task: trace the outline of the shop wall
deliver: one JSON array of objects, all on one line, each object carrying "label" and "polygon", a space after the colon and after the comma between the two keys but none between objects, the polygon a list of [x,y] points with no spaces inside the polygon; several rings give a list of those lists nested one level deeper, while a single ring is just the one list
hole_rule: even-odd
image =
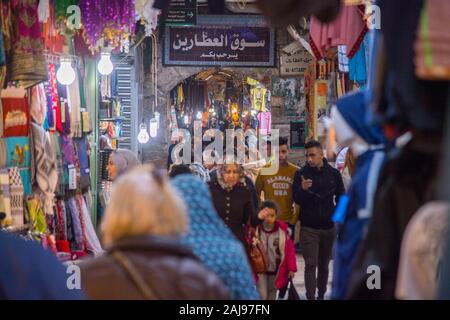
[{"label": "shop wall", "polygon": [[[147,144],[141,146],[142,158],[143,162],[151,162],[160,168],[165,168],[167,163],[168,147],[170,143],[169,126],[169,117],[170,109],[168,105],[169,92],[178,84],[185,79],[202,71],[209,69],[204,67],[165,67],[162,63],[162,44],[160,43],[158,47],[157,86],[157,110],[161,115],[161,125],[158,135],[155,139],[151,139]],[[288,111],[284,105],[273,105],[272,110],[272,116],[273,128],[280,129],[280,135],[289,137],[291,120],[300,120],[304,107],[302,87],[302,77],[287,78],[279,77],[279,58],[277,64],[277,68],[225,68],[234,72],[241,73],[245,76],[249,76],[259,81],[272,91],[274,83],[287,80],[297,87],[299,98],[293,110],[292,106]],[[142,99],[143,103],[143,115],[147,125],[153,114],[152,106],[155,100],[154,86],[151,71],[147,70],[144,74],[143,95]],[[277,30],[277,57],[279,57],[279,50],[292,40],[285,30]],[[303,162],[304,154],[304,150],[292,150],[290,161],[294,163]]]}]

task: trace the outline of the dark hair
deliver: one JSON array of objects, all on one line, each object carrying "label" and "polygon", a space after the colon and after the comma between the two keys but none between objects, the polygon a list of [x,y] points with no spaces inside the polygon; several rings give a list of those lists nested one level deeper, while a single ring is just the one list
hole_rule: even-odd
[{"label": "dark hair", "polygon": [[279,137],[279,146],[286,145],[288,145],[288,138],[284,137]]},{"label": "dark hair", "polygon": [[277,215],[277,217],[280,211],[278,206],[275,202],[268,200],[266,200],[261,203],[259,210],[260,212],[263,209],[267,208],[272,209],[276,212]]},{"label": "dark hair", "polygon": [[183,164],[179,164],[181,165],[172,165],[169,172],[169,177],[172,178],[182,174],[192,174],[192,172],[189,166],[190,165]]},{"label": "dark hair", "polygon": [[307,142],[305,146],[305,149],[310,149],[315,147],[316,148],[322,149],[322,146],[320,142],[315,140],[310,140],[312,141]]}]

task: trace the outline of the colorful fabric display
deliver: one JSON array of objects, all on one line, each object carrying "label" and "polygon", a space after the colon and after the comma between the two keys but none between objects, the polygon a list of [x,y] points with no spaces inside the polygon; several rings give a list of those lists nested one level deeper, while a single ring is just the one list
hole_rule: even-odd
[{"label": "colorful fabric display", "polygon": [[77,206],[76,201],[74,197],[71,198],[66,201],[66,211],[68,216],[70,215],[71,228],[72,234],[70,234],[70,238],[68,239],[72,245],[71,247],[73,251],[76,250],[84,250],[84,244],[83,233],[81,224],[80,219],[80,215]]},{"label": "colorful fabric display", "polygon": [[79,162],[80,176],[80,183],[81,189],[85,189],[89,187],[90,185],[90,174],[89,159],[87,155],[87,143],[85,138],[83,139],[75,139],[74,142],[76,146],[77,153]]},{"label": "colorful fabric display", "polygon": [[56,202],[56,228],[55,232],[57,241],[58,240],[67,240],[67,226],[66,209],[64,203],[64,201],[60,200]]},{"label": "colorful fabric display", "polygon": [[7,137],[28,136],[29,112],[29,107],[28,102],[26,98],[5,98],[5,96],[2,100],[2,108],[3,112],[2,116],[3,126],[3,136]]},{"label": "colorful fabric display", "polygon": [[33,231],[45,234],[47,231],[47,225],[45,217],[40,200],[35,198],[34,198],[27,200],[27,207],[30,220],[31,223],[33,227]]},{"label": "colorful fabric display", "polygon": [[0,168],[4,168],[6,167],[7,159],[7,153],[5,141],[4,139],[0,139]]},{"label": "colorful fabric display", "polygon": [[85,201],[82,195],[77,195],[76,197],[80,210],[80,218],[82,222],[84,234],[84,238],[86,241],[86,249],[94,254],[95,257],[103,253],[103,250],[92,223],[91,219],[90,214]]},{"label": "colorful fabric display", "polygon": [[[3,109],[1,101],[1,98],[0,100],[0,137],[1,139],[4,135],[3,134]],[[0,31],[0,35],[1,37],[1,33]]]},{"label": "colorful fabric display", "polygon": [[24,210],[23,206],[24,196],[24,192],[21,178],[17,167],[11,167],[13,168],[8,168],[9,180],[11,206],[12,226],[20,227],[24,225]]},{"label": "colorful fabric display", "polygon": [[61,136],[62,148],[62,153],[65,165],[75,165],[76,161],[76,155],[75,148],[73,142],[73,141],[69,136],[63,135]]},{"label": "colorful fabric display", "polygon": [[11,201],[9,181],[9,174],[7,169],[0,169],[0,211],[5,213],[6,215],[5,219],[3,221],[3,226],[8,226],[12,224],[11,207]]},{"label": "colorful fabric display", "polygon": [[33,136],[36,168],[36,182],[44,197],[44,209],[46,214],[54,215],[53,204],[54,195],[58,181],[58,173],[56,159],[49,137],[42,127],[36,124],[32,123],[31,127]]},{"label": "colorful fabric display", "polygon": [[6,162],[6,167],[18,167],[20,168],[29,167],[31,161],[30,156],[31,158],[29,139],[28,137],[11,137],[9,138],[5,138],[4,142],[6,146],[6,155],[7,153]]},{"label": "colorful fabric display", "polygon": [[73,137],[81,138],[82,134],[81,108],[80,92],[80,88],[78,78],[78,72],[76,72],[76,79],[71,85],[67,86],[66,85],[68,106],[70,110],[70,130]]},{"label": "colorful fabric display", "polygon": [[31,99],[30,112],[32,120],[39,125],[43,125],[47,112],[47,98],[45,92],[44,84],[42,83],[31,88]]},{"label": "colorful fabric display", "polygon": [[58,182],[56,190],[56,195],[59,196],[64,196],[65,192],[65,184],[67,180],[66,181],[64,166],[64,160],[61,152],[61,148],[60,135],[57,133],[49,133],[50,139],[53,149],[53,151],[56,156],[56,160],[58,176]]}]

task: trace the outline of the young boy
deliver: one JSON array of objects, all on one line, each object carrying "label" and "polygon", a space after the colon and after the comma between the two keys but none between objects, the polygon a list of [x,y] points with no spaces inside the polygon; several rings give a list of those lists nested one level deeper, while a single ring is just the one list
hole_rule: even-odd
[{"label": "young boy", "polygon": [[258,275],[258,290],[263,300],[275,300],[277,290],[284,288],[287,284],[290,278],[293,278],[297,269],[295,251],[293,243],[289,236],[287,224],[277,218],[280,213],[276,204],[271,201],[263,201],[259,210],[265,209],[266,213],[263,223],[257,227],[256,233],[258,240],[261,244],[267,258],[267,268],[266,272]]}]

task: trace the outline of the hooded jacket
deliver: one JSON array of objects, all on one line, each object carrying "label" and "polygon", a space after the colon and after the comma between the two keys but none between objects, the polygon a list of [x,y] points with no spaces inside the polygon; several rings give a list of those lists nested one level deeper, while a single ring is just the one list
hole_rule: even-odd
[{"label": "hooded jacket", "polygon": [[372,215],[374,204],[375,193],[380,172],[385,161],[384,138],[380,129],[376,126],[367,124],[365,99],[370,91],[359,91],[339,99],[336,106],[339,113],[357,137],[361,139],[368,145],[368,149],[357,157],[355,172],[347,194],[336,210],[333,220],[338,223],[339,228],[334,263],[332,295],[332,299],[344,299],[347,291],[352,268],[358,249],[366,231],[367,224]]},{"label": "hooded jacket", "polygon": [[[294,202],[301,206],[300,220],[303,227],[307,227],[317,229],[331,229],[334,225],[331,219],[333,213],[340,196],[345,192],[342,178],[338,170],[330,166],[325,158],[324,163],[322,168],[315,168],[308,165],[297,171],[294,177],[293,192]],[[302,176],[306,179],[311,179],[313,182],[312,187],[305,192],[302,187]]]},{"label": "hooded jacket", "polygon": [[[289,279],[289,272],[297,272],[297,268],[296,257],[294,246],[292,241],[289,235],[287,224],[280,220],[275,220],[274,232],[279,232],[279,243],[278,245],[281,256],[281,261],[278,267],[275,279],[275,287],[280,290],[280,289],[285,288],[288,283]],[[257,227],[261,229],[261,225]],[[260,235],[263,231],[260,230]]]}]

